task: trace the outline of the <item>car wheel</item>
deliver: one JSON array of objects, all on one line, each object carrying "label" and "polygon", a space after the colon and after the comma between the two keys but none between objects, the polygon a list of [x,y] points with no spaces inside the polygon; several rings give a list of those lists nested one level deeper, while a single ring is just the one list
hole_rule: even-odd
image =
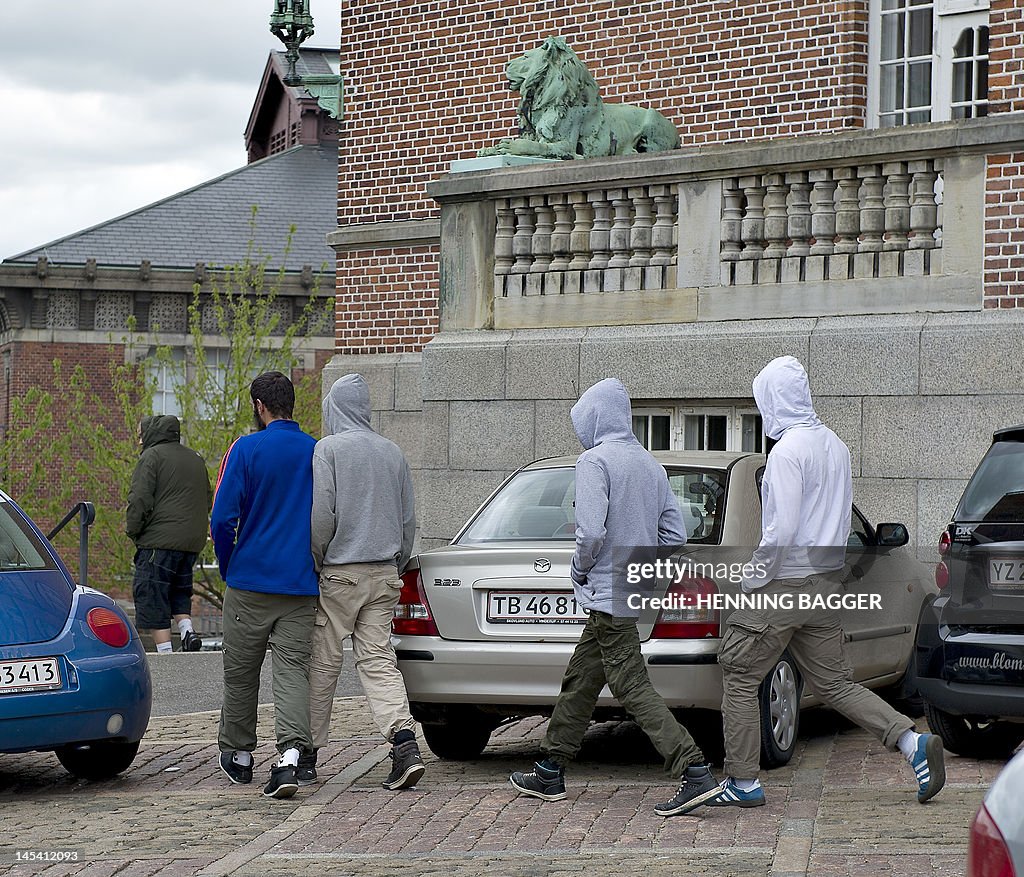
[{"label": "car wheel", "polygon": [[985,759],[1004,759],[1010,756],[1024,739],[1024,725],[1006,722],[989,721],[976,717],[952,715],[925,702],[925,713],[929,726],[942,740],[945,748],[961,756]]},{"label": "car wheel", "polygon": [[792,658],[787,652],[782,655],[773,669],[762,682],[759,691],[761,735],[761,765],[766,768],[772,768],[788,764],[796,747],[800,715],[799,707],[802,690],[802,679]]},{"label": "car wheel", "polygon": [[68,772],[77,777],[89,780],[103,780],[112,778],[127,769],[132,763],[139,749],[140,742],[99,741],[94,743],[71,745],[58,748],[55,753],[59,761]]},{"label": "car wheel", "polygon": [[495,723],[475,711],[469,713],[460,711],[451,713],[445,722],[422,723],[423,735],[430,750],[441,759],[459,761],[471,760],[479,757],[487,745]]}]

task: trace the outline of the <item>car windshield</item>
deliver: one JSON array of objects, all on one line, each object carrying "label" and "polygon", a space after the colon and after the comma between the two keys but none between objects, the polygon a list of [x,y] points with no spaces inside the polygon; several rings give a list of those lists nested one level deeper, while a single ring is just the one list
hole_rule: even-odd
[{"label": "car windshield", "polygon": [[39,538],[12,507],[10,503],[0,499],[0,572],[18,570],[54,569],[55,565]]},{"label": "car windshield", "polygon": [[[518,473],[497,493],[458,539],[458,544],[476,544],[498,541],[573,541],[575,536],[575,470],[571,467],[526,470]],[[721,470],[681,467],[671,467],[667,470],[672,491],[678,500],[689,542],[711,544],[719,542],[724,510],[726,472]]]},{"label": "car windshield", "polygon": [[968,485],[955,513],[955,520],[990,523],[1024,522],[1024,444],[1012,440],[994,444],[978,468]]}]

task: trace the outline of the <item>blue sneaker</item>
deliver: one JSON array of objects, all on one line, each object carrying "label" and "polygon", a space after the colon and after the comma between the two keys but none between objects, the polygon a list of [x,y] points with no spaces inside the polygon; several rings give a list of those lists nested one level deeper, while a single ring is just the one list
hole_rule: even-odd
[{"label": "blue sneaker", "polygon": [[920,735],[916,752],[910,762],[915,774],[918,784],[917,798],[920,803],[924,803],[936,795],[944,785],[945,781],[944,752],[941,739],[937,735],[926,733]]},{"label": "blue sneaker", "polygon": [[744,791],[737,786],[732,778],[728,778],[722,785],[721,793],[707,802],[708,806],[722,807],[727,806],[733,806],[747,808],[762,806],[766,803],[763,787],[759,785],[752,790]]}]

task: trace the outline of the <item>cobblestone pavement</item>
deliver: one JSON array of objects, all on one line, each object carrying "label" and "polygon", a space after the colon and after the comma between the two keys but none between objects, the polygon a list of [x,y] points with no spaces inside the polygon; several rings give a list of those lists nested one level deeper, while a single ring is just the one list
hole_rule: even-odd
[{"label": "cobblestone pavement", "polygon": [[[508,773],[533,762],[544,721],[532,718],[497,730],[483,758],[469,763],[438,762],[424,750],[429,769],[419,788],[395,794],[379,786],[388,769],[387,750],[373,734],[363,698],[338,700],[330,744],[321,754],[323,781],[286,801],[264,799],[259,793],[275,751],[270,743],[257,749],[257,775],[252,786],[230,786],[216,766],[217,712],[154,719],[135,764],[124,776],[106,783],[92,783],[71,779],[50,754],[0,756],[0,875],[119,877],[286,877],[327,874],[371,877],[597,877],[642,872],[648,877],[763,875],[769,877],[876,875],[962,875],[970,819],[1002,764],[947,757],[948,787],[926,807],[916,804],[908,765],[860,730],[852,730],[830,715],[808,716],[796,756],[787,767],[764,774],[769,806],[755,810],[703,809],[701,817],[658,818],[651,808],[674,791],[642,733],[624,722],[592,727],[579,763],[569,770],[567,800],[546,804],[514,796],[507,784]],[[79,851],[77,863],[15,863],[16,850]],[[260,740],[272,740],[272,707],[261,708]]]}]

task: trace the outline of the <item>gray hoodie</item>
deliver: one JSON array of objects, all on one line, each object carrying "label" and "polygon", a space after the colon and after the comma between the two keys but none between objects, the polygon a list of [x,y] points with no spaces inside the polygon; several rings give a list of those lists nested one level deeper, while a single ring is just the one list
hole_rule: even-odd
[{"label": "gray hoodie", "polygon": [[588,389],[570,411],[576,434],[585,449],[576,463],[576,547],[572,562],[572,575],[577,598],[585,608],[623,617],[637,617],[639,612],[626,606],[628,591],[621,576],[613,596],[613,566],[624,561],[626,549],[664,545],[682,546],[686,541],[686,533],[677,500],[671,489],[665,470],[637,440],[632,432],[630,399],[621,381],[606,378]]},{"label": "gray hoodie", "polygon": [[322,566],[355,563],[394,562],[400,570],[411,556],[415,530],[414,500],[410,468],[397,444],[375,433],[370,426],[370,403],[367,383],[361,375],[351,374],[338,379],[323,402],[324,423],[328,434],[315,445],[313,461],[312,551],[318,571]]}]

